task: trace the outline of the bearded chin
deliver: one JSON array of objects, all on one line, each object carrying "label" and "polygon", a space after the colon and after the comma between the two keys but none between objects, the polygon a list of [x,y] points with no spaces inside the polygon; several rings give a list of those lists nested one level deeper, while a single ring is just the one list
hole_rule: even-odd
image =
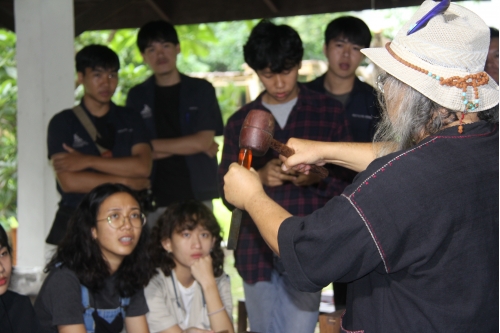
[{"label": "bearded chin", "polygon": [[414,128],[412,119],[403,113],[399,112],[395,116],[390,117],[387,112],[383,112],[380,120],[377,126],[377,130],[374,136],[374,142],[381,142],[382,144],[377,153],[377,158],[391,153],[410,148],[416,144],[414,137]]}]

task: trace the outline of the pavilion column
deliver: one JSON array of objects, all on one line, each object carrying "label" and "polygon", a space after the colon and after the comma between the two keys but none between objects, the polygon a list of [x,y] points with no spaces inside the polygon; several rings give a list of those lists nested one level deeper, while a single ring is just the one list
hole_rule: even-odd
[{"label": "pavilion column", "polygon": [[15,27],[17,38],[18,105],[17,114],[18,138],[18,191],[17,196],[19,228],[17,234],[17,267],[22,268],[44,267],[45,262],[45,240],[55,214],[59,197],[55,188],[55,176],[47,158],[46,137],[48,123],[54,114],[74,104],[74,20],[73,1],[65,0],[15,0]]}]

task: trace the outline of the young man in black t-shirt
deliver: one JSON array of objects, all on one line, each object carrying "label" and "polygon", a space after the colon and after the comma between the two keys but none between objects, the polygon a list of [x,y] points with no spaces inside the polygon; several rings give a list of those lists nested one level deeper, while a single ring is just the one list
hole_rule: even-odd
[{"label": "young man in black t-shirt", "polygon": [[138,32],[137,44],[145,63],[151,68],[154,74],[144,82],[132,88],[127,96],[127,106],[133,108],[142,116],[152,139],[154,166],[151,179],[158,210],[148,217],[149,222],[154,223],[158,215],[162,213],[165,207],[172,202],[187,199],[198,199],[211,207],[211,199],[219,197],[216,177],[217,173],[217,156],[218,146],[213,136],[222,135],[223,127],[221,114],[213,86],[208,81],[189,77],[180,73],[176,65],[176,58],[180,51],[180,46],[176,30],[169,22],[159,20],[147,23]]},{"label": "young man in black t-shirt", "polygon": [[[65,110],[55,115],[49,123],[47,139],[48,155],[56,172],[58,192],[62,195],[58,211],[49,235],[46,241],[50,244],[57,245],[64,235],[69,218],[85,194],[100,184],[109,183],[120,183],[128,186],[135,190],[147,189],[150,185],[149,177],[152,163],[150,143],[142,120],[134,111],[115,105],[111,100],[118,83],[119,58],[113,51],[103,45],[88,45],[76,54],[76,68],[79,82],[84,88],[84,94],[80,106],[99,134],[95,143],[72,109]],[[103,148],[102,152],[97,148],[96,142]]]}]

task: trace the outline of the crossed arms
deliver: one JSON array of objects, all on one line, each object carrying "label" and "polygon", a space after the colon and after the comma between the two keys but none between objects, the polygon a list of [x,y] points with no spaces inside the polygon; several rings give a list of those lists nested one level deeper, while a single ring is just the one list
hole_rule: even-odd
[{"label": "crossed arms", "polygon": [[211,157],[217,156],[218,148],[218,144],[214,141],[215,131],[213,130],[203,130],[196,133],[176,138],[170,138],[156,139],[152,140],[153,152],[153,159],[160,159],[169,157],[173,155],[191,155],[199,153],[204,153]]},{"label": "crossed arms", "polygon": [[[120,183],[128,186],[135,190],[140,190],[148,188],[150,184],[149,177],[152,165],[152,155],[150,146],[146,143],[139,143],[132,146],[131,152],[131,156],[127,157],[104,158],[100,156],[88,155],[79,152],[64,144],[63,147],[66,152],[56,153],[51,156],[51,160],[56,174],[57,180],[63,191],[67,193],[87,193],[97,186],[106,183]],[[99,172],[86,171],[92,169]]]}]

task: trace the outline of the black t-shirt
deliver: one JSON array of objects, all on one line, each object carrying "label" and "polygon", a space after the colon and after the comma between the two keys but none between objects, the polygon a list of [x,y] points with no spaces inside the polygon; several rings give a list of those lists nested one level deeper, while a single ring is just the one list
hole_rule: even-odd
[{"label": "black t-shirt", "polygon": [[[114,125],[110,120],[109,113],[107,113],[101,117],[93,117],[93,122],[96,129],[99,135],[96,139],[96,141],[99,145],[112,151],[114,146],[116,130]],[[84,107],[83,102],[81,107]],[[90,114],[89,112],[86,113]]]},{"label": "black t-shirt", "polygon": [[[132,147],[137,144],[143,143],[150,144],[149,138],[143,121],[139,114],[128,108],[124,108],[111,103],[109,112],[103,117],[97,118],[90,114],[86,109],[82,101],[81,105],[102,136],[101,144],[107,148],[112,148],[113,157],[126,157],[131,156]],[[57,153],[66,152],[63,147],[63,143],[83,154],[101,156],[99,151],[86,130],[75,115],[72,109],[68,109],[54,115],[49,124],[47,136],[48,158]],[[76,208],[85,194],[80,193],[68,193],[64,192],[56,181],[57,190],[61,195],[60,205]]]},{"label": "black t-shirt", "polygon": [[464,133],[460,135],[455,127],[445,129],[425,139],[413,148],[388,155],[373,161],[339,197],[334,197],[321,209],[306,217],[290,217],[281,224],[278,235],[281,258],[292,282],[301,290],[311,292],[319,290],[332,281],[348,282],[347,305],[342,324],[346,330],[370,332],[498,332],[499,318],[498,298],[499,224],[499,147],[498,127],[481,122],[464,125]]},{"label": "black t-shirt", "polygon": [[[83,324],[83,317],[84,307],[82,303],[81,288],[80,282],[75,273],[67,268],[63,267],[53,269],[45,280],[34,304],[36,314],[42,327],[49,332],[57,333],[57,326],[62,325]],[[92,307],[103,309],[114,309],[120,307],[120,297],[115,287],[114,276],[105,279],[104,288],[96,293],[89,292],[89,302]],[[141,316],[147,313],[148,309],[143,289],[139,289],[130,299],[130,303],[125,310],[127,317]]]},{"label": "black t-shirt", "polygon": [[32,305],[28,297],[8,290],[4,294],[0,295],[0,333],[37,333],[42,332],[41,328],[37,319]]},{"label": "black t-shirt", "polygon": [[[175,155],[162,159],[156,161],[153,189],[156,199],[157,206],[162,207],[166,206],[174,201],[195,198],[191,186],[189,171],[185,157],[181,155]],[[181,124],[179,108],[180,94],[180,83],[175,85],[165,87],[155,86],[155,99],[154,114],[157,137],[160,139],[167,138],[175,138],[183,136],[181,128]]]}]

